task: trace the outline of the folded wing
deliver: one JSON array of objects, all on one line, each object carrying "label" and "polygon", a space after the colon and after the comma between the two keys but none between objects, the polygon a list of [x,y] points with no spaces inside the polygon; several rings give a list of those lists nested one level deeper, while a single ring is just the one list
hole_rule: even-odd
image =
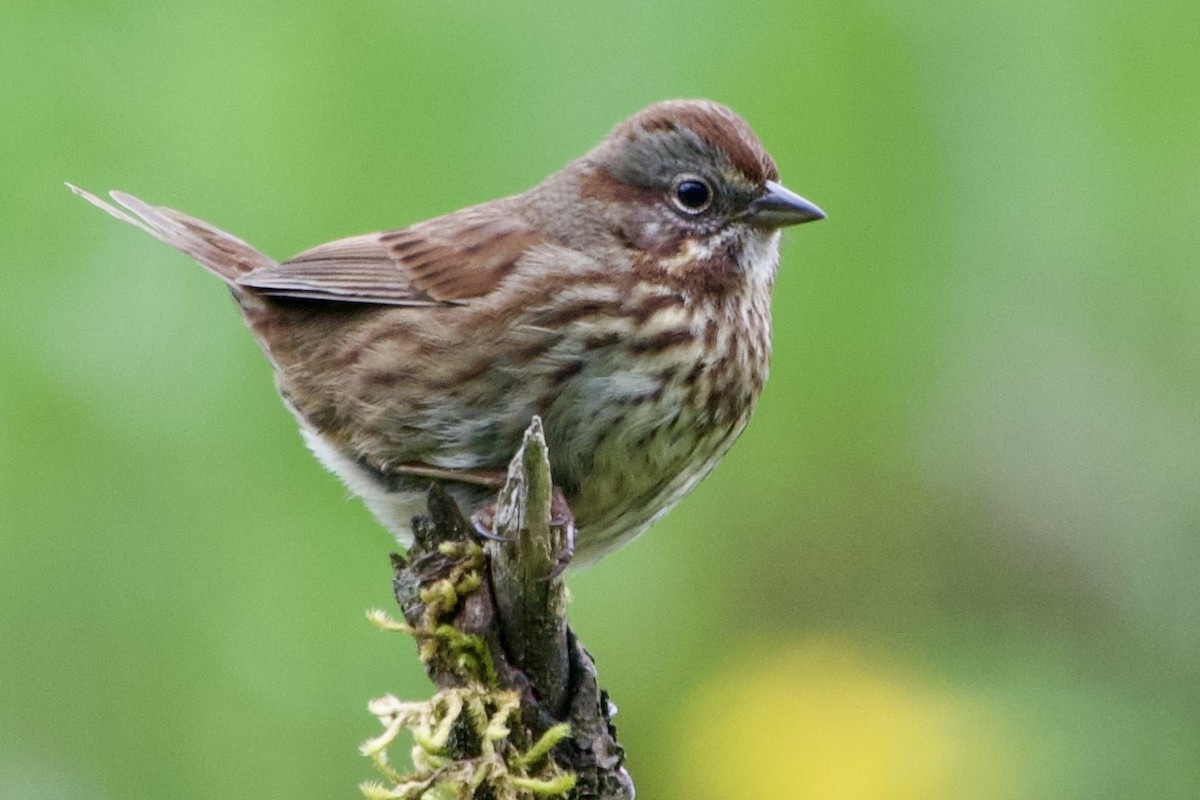
[{"label": "folded wing", "polygon": [[542,235],[497,203],[466,209],[398,231],[361,235],[324,244],[301,253],[282,263],[263,266],[239,276],[236,284],[269,295],[336,301],[408,306],[454,305],[488,293],[507,276],[524,253],[544,241]]}]

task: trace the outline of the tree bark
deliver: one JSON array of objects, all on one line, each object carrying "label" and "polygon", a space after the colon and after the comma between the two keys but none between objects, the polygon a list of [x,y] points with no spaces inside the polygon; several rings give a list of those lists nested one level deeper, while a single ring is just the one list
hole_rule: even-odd
[{"label": "tree bark", "polygon": [[[613,708],[598,685],[594,662],[568,625],[560,561],[570,549],[569,519],[552,519],[553,493],[548,454],[540,420],[535,416],[512,462],[494,514],[496,539],[480,546],[473,528],[439,484],[431,486],[427,516],[414,519],[415,543],[406,557],[393,554],[394,592],[406,624],[381,622],[385,627],[402,628],[416,637],[420,658],[439,692],[426,703],[405,703],[390,697],[375,701],[372,708],[387,728],[384,735],[363,745],[389,780],[387,784],[364,784],[368,797],[410,797],[511,798],[564,797],[594,800],[633,800],[634,790],[611,719]],[[386,749],[404,727],[414,732],[414,775],[400,775],[387,766]]]}]

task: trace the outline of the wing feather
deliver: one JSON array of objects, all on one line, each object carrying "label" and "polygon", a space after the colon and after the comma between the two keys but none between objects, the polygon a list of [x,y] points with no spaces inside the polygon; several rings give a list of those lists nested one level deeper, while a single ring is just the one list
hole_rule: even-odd
[{"label": "wing feather", "polygon": [[256,269],[238,278],[238,284],[271,295],[336,301],[413,306],[452,305],[486,294],[504,279],[527,250],[543,242],[544,238],[499,201],[463,210],[397,231],[361,235],[324,244],[301,253],[280,264]]}]

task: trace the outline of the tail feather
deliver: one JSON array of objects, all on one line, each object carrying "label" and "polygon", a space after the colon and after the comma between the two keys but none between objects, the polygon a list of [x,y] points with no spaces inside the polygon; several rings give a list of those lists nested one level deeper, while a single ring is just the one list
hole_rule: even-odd
[{"label": "tail feather", "polygon": [[109,194],[125,211],[67,182],[70,190],[114,217],[143,230],[189,256],[230,285],[236,287],[237,276],[254,269],[277,265],[274,260],[237,238],[202,221],[169,208],[152,206],[131,195],[115,191]]}]

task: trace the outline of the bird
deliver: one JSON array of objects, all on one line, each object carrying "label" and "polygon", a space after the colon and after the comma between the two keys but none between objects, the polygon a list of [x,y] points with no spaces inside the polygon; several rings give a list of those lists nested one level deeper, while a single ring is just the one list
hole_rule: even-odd
[{"label": "bird", "polygon": [[188,255],[227,285],[274,372],[276,387],[310,448],[405,546],[431,483],[440,483],[465,512],[485,515],[531,417],[542,418],[556,492],[574,522],[573,566],[593,563],[654,525],[710,472],[746,427],[768,375],[771,344],[771,297],[778,269],[781,228],[826,218],[820,207],[781,185],[776,164],[747,122],[726,106],[707,100],[667,100],[652,105],[616,125],[597,146],[528,190],[398,229],[340,238],[279,262],[206,222],[114,190],[111,203],[68,183],[72,192]]}]

